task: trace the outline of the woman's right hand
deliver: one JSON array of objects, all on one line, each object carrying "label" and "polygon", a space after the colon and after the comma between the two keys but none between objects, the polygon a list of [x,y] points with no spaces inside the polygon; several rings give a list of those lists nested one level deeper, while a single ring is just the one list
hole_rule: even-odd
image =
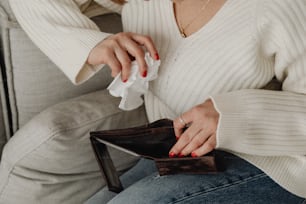
[{"label": "woman's right hand", "polygon": [[154,44],[150,37],[138,34],[127,32],[122,32],[108,37],[95,46],[91,51],[86,62],[92,65],[107,64],[111,69],[113,78],[121,72],[121,78],[123,82],[127,81],[130,73],[131,65],[131,60],[134,58],[138,62],[140,74],[144,77],[148,76],[147,75],[147,65],[144,58],[145,52],[143,48],[148,51],[153,59],[158,60],[159,56]]}]

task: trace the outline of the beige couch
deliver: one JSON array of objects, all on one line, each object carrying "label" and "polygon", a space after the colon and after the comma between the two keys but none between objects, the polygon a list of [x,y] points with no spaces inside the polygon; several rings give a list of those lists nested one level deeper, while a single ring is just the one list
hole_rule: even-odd
[{"label": "beige couch", "polygon": [[[94,158],[87,134],[92,130],[134,126],[146,123],[146,118],[143,106],[135,111],[125,112],[118,109],[118,99],[110,96],[105,89],[111,80],[109,69],[104,69],[83,85],[74,86],[52,62],[31,42],[16,21],[12,13],[7,0],[0,0],[1,51],[2,61],[0,84],[1,95],[0,118],[0,147],[8,141],[3,151],[0,167],[0,203],[10,204],[29,203],[81,203],[103,186],[104,182]],[[107,32],[119,32],[121,28],[120,17],[115,13],[93,18],[102,29]],[[112,155],[115,159],[118,170],[126,170],[136,159],[113,150]]]},{"label": "beige couch", "polygon": [[[5,130],[4,120],[3,113],[4,115],[2,105],[0,108],[0,151],[2,152],[3,147],[7,140]],[[1,96],[0,95],[0,100],[2,100]],[[1,152],[0,154],[1,156]]]}]

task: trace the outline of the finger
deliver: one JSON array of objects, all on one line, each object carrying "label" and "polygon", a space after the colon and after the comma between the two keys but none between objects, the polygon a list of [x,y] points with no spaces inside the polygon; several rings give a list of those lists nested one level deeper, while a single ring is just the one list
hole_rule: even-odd
[{"label": "finger", "polygon": [[147,65],[144,58],[145,55],[144,52],[140,46],[134,41],[128,38],[126,38],[123,42],[125,43],[120,45],[125,48],[128,52],[129,53],[136,59],[137,63],[139,66],[139,70],[142,76],[145,77],[147,76]]},{"label": "finger", "polygon": [[121,73],[121,78],[123,82],[126,82],[128,80],[130,73],[131,65],[131,61],[129,56],[127,52],[128,51],[122,50],[124,49],[120,47],[116,49],[115,48],[115,53],[120,63],[122,68]]},{"label": "finger", "polygon": [[214,150],[216,146],[216,135],[214,134],[210,136],[204,144],[192,152],[191,154],[193,157],[202,156]]},{"label": "finger", "polygon": [[159,60],[159,57],[158,52],[155,46],[153,41],[152,41],[151,37],[147,36],[140,35],[134,34],[136,35],[132,35],[133,40],[134,40],[138,43],[145,46],[145,47],[148,51],[149,52],[151,57],[156,60]]},{"label": "finger", "polygon": [[[200,128],[194,125],[191,125],[180,137],[180,138],[172,148],[171,147],[170,153],[177,155],[191,142],[194,136],[198,134],[201,130]],[[181,156],[183,156],[182,154]]]},{"label": "finger", "polygon": [[181,136],[184,131],[184,130],[186,127],[186,125],[185,124],[181,122],[179,118],[177,118],[173,120],[173,124],[175,135],[177,139]]},{"label": "finger", "polygon": [[182,155],[188,155],[190,154],[203,145],[208,139],[209,135],[204,131],[200,131],[197,135],[193,137],[189,144],[185,146],[186,147],[182,149],[181,152]]},{"label": "finger", "polygon": [[112,72],[112,74],[111,72],[112,77],[116,77],[121,71],[122,67],[121,69],[121,65],[120,63],[114,54],[115,53],[110,53],[112,54],[108,54],[106,57],[107,61],[106,59],[105,65],[106,63],[110,68]]},{"label": "finger", "polygon": [[174,120],[173,122],[174,130],[176,137],[179,138],[182,134],[184,131],[184,129],[192,123],[192,116],[189,110],[188,112],[186,112],[175,119]]}]

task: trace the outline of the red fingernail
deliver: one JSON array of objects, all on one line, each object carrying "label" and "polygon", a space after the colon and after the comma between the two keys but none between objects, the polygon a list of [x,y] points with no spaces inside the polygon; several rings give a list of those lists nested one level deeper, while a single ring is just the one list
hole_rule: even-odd
[{"label": "red fingernail", "polygon": [[180,139],[179,138],[179,136],[176,136],[176,140]]},{"label": "red fingernail", "polygon": [[144,78],[147,76],[147,71],[145,70],[142,75]]},{"label": "red fingernail", "polygon": [[170,152],[169,155],[170,159],[171,158],[175,157],[175,153],[174,152]]},{"label": "red fingernail", "polygon": [[181,153],[179,153],[178,157],[182,158],[182,157],[186,156]]},{"label": "red fingernail", "polygon": [[159,54],[157,52],[155,55],[155,59],[158,60],[160,59]]},{"label": "red fingernail", "polygon": [[127,79],[125,79],[124,78],[123,83],[125,83],[129,80]]},{"label": "red fingernail", "polygon": [[193,157],[198,157],[198,155],[194,152],[192,152],[191,155]]}]

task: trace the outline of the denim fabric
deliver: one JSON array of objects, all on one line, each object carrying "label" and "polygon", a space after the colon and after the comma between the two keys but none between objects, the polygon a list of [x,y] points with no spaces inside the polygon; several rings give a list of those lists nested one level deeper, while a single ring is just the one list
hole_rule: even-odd
[{"label": "denim fabric", "polygon": [[[157,169],[156,168],[155,163],[150,160],[145,159],[141,159],[136,165],[120,177],[120,179],[124,188],[126,188],[130,186],[139,180],[140,180],[145,177],[149,176],[155,173],[156,173]],[[117,195],[116,193],[109,191],[108,191],[107,187],[104,187],[86,202],[85,204],[104,204],[108,202],[110,200]]]},{"label": "denim fabric", "polygon": [[299,204],[303,203],[304,199],[296,196],[283,189],[260,170],[247,162],[231,154],[224,153],[226,169],[224,172],[215,174],[193,175],[177,175],[159,176],[153,162],[144,159],[140,160],[138,164],[121,177],[123,185],[126,189],[118,195],[110,192],[105,188],[99,192],[86,203],[91,204],[102,204],[107,203],[110,199],[109,204],[161,204],[168,203],[209,204],[220,203],[233,204],[231,203],[271,204],[275,203],[280,204]]}]

